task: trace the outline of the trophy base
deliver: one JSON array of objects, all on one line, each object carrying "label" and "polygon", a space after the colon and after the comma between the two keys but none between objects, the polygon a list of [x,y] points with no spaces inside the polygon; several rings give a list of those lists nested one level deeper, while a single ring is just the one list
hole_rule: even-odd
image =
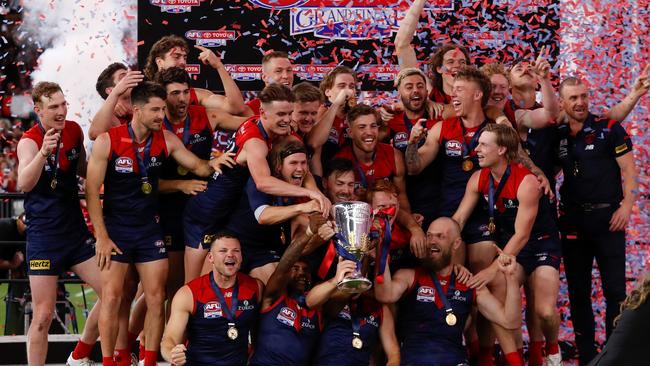
[{"label": "trophy base", "polygon": [[342,291],[349,293],[360,293],[364,292],[368,290],[372,287],[372,283],[369,279],[365,278],[345,278],[337,284],[337,288]]}]

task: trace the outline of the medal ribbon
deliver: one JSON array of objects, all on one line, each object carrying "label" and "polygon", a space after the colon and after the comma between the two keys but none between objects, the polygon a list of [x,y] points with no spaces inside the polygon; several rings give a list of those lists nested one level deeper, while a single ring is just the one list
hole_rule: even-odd
[{"label": "medal ribbon", "polygon": [[[442,287],[435,273],[431,273],[430,275],[435,286],[438,296],[441,300],[447,314],[453,313],[453,309],[447,298],[447,294],[443,291]],[[449,285],[447,293],[453,293],[455,286],[455,278],[453,270],[449,281]]]},{"label": "medal ribbon", "polygon": [[138,144],[135,138],[135,135],[131,124],[128,124],[128,130],[129,134],[132,141],[132,145],[136,159],[138,163],[141,179],[143,183],[148,183],[148,175],[147,168],[150,161],[150,153],[152,141],[153,139],[151,133],[148,137],[146,141],[143,153],[143,157],[141,159],[138,149]]},{"label": "medal ribbon", "polygon": [[[61,133],[60,138],[56,146],[55,150],[52,154],[54,155],[54,160],[53,163],[50,156],[46,157],[46,162],[50,168],[50,174],[52,180],[57,178],[59,167],[60,150],[60,146],[62,143],[63,134],[63,130],[59,132]],[[46,132],[39,120],[38,123],[39,128],[43,134],[43,137],[45,137]]]},{"label": "medal ribbon", "polygon": [[335,246],[333,240],[330,240],[326,253],[319,267],[318,271],[318,275],[321,279],[325,280],[328,273],[332,265],[337,253],[336,247]]},{"label": "medal ribbon", "polygon": [[[188,147],[187,146],[189,142],[190,122],[190,117],[189,112],[186,116],[184,124],[182,140],[184,146]],[[172,123],[168,120],[167,116],[165,116],[163,120],[164,123],[167,129],[171,132],[175,134],[176,134],[175,130]]]},{"label": "medal ribbon", "polygon": [[511,166],[508,165],[495,191],[494,186],[494,179],[491,173],[489,175],[488,190],[488,208],[490,220],[494,223],[495,217],[495,206],[496,204],[495,199],[498,199],[509,177],[510,173]]},{"label": "medal ribbon", "polygon": [[463,154],[463,159],[468,159],[471,155],[471,153],[476,146],[479,138],[480,132],[487,123],[487,121],[482,122],[481,124],[472,137],[468,144],[466,137],[467,131],[464,125],[460,119],[460,124],[462,132]]},{"label": "medal ribbon", "polygon": [[360,299],[356,301],[358,302],[352,303],[350,305],[350,314],[351,322],[353,333],[353,339],[356,334],[359,338],[361,338],[360,330],[361,326],[361,319],[357,316],[359,312],[360,304],[362,300]]},{"label": "medal ribbon", "polygon": [[268,143],[269,139],[269,136],[267,132],[265,130],[261,122],[261,120],[258,120],[256,123],[257,126],[259,130],[263,136],[266,142],[267,141]]},{"label": "medal ribbon", "polygon": [[221,307],[226,316],[227,320],[231,323],[235,323],[237,307],[238,303],[238,293],[239,289],[238,282],[236,279],[233,289],[232,296],[231,307],[228,307],[226,300],[224,295],[220,289],[217,285],[212,273],[209,274],[211,286],[221,305]]},{"label": "medal ribbon", "polygon": [[380,225],[384,232],[384,236],[379,248],[379,256],[376,261],[375,272],[376,279],[379,284],[383,283],[384,279],[383,275],[388,261],[389,254],[392,237],[391,226],[389,218],[395,215],[395,207],[381,209],[377,215],[380,220]]}]

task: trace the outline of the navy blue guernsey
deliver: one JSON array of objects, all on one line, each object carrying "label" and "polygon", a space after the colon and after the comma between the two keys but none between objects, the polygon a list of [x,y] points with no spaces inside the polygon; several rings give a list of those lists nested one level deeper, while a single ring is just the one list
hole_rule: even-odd
[{"label": "navy blue guernsey", "polygon": [[[72,239],[71,236],[80,237],[89,235],[80,207],[78,195],[77,170],[81,153],[84,148],[82,143],[83,133],[79,125],[71,121],[66,121],[61,136],[61,142],[58,148],[54,150],[44,165],[37,183],[31,191],[26,193],[25,206],[28,239],[62,237]],[[38,150],[42,147],[44,131],[38,123],[24,134],[21,139],[31,139],[36,143]],[[57,180],[52,189],[53,179]]]},{"label": "navy blue guernsey", "polygon": [[[475,294],[474,290],[454,281],[453,277],[440,277],[434,274],[445,294],[440,294],[436,287],[431,273],[421,267],[415,269],[414,281],[399,303],[399,312],[396,324],[399,339],[401,343],[401,365],[426,366],[450,366],[465,362],[467,354],[462,342],[463,331],[475,300]],[[447,312],[440,296],[445,296],[452,309],[458,321],[452,327],[445,322]]]},{"label": "navy blue guernsey", "polygon": [[258,319],[259,307],[258,301],[259,291],[258,283],[254,278],[242,273],[237,274],[236,291],[232,288],[228,289],[219,289],[228,307],[232,307],[233,295],[237,291],[237,308],[234,322],[238,333],[237,338],[233,340],[228,337],[229,321],[224,306],[214,290],[212,284],[217,285],[212,278],[213,274],[209,273],[198,278],[188,283],[194,302],[194,308],[188,320],[187,331],[187,365],[218,365],[229,366],[246,365],[248,358],[248,349],[249,333],[254,330]]},{"label": "navy blue guernsey", "polygon": [[[108,133],[110,138],[111,146],[104,184],[104,214],[106,225],[116,230],[138,231],[147,226],[158,224],[158,181],[161,174],[163,164],[168,157],[168,153],[163,131],[152,131],[149,137],[143,142],[139,144],[131,139],[128,129],[130,125],[122,125],[110,129]],[[146,167],[147,182],[151,185],[151,192],[147,194],[143,192],[143,175],[140,171],[138,159],[142,161]],[[137,147],[139,158],[135,154],[134,143]]]},{"label": "navy blue guernsey", "polygon": [[288,366],[309,365],[322,328],[320,310],[310,310],[298,304],[296,300],[285,294],[270,307],[262,312],[259,327],[259,336],[250,362],[250,366],[274,366],[279,365]]},{"label": "navy blue guernsey", "polygon": [[[379,340],[379,328],[383,319],[382,304],[371,298],[362,297],[357,300],[351,300],[334,318],[326,320],[324,329],[319,344],[317,355],[312,364],[316,366],[352,366],[369,364],[371,354]],[[356,349],[352,345],[355,328],[362,342],[362,349]]]}]

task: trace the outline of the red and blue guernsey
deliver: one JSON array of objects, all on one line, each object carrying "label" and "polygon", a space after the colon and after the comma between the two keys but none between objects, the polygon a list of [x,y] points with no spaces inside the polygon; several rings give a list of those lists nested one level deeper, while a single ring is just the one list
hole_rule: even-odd
[{"label": "red and blue guernsey", "polygon": [[[116,232],[121,237],[129,233],[140,233],[144,230],[159,231],[158,220],[158,181],[162,171],[163,164],[168,157],[168,153],[163,131],[152,131],[147,139],[141,143],[133,141],[129,130],[130,124],[111,128],[108,132],[111,146],[104,184],[104,217],[109,234],[112,239]],[[146,168],[146,179],[150,186],[150,193],[146,193],[143,184],[143,175],[139,162],[143,163]]]},{"label": "red and blue guernsey", "polygon": [[198,106],[201,105],[199,101],[198,96],[196,92],[195,88],[190,87],[189,89],[190,97],[188,105],[194,105]]},{"label": "red and blue guernsey", "polygon": [[[438,217],[437,210],[437,205],[439,201],[440,187],[440,171],[438,163],[439,159],[436,158],[417,175],[406,175],[406,193],[411,207],[411,211],[420,214],[424,216],[424,221],[422,226],[426,228],[434,219]],[[397,149],[405,153],[413,124],[418,121],[411,121],[403,111],[395,114],[394,118],[387,122],[392,145]],[[427,119],[425,126],[429,131],[439,120]],[[424,145],[424,140],[422,140],[419,146]]]},{"label": "red and blue guernsey", "polygon": [[355,194],[362,195],[376,180],[391,180],[396,175],[396,171],[395,153],[394,149],[391,145],[383,143],[378,143],[373,158],[373,162],[369,165],[359,162],[354,153],[352,145],[348,145],[341,149],[335,157],[348,159],[354,163],[355,167]]},{"label": "red and blue guernsey", "polygon": [[[74,240],[74,238],[90,237],[81,212],[78,195],[77,168],[83,147],[83,133],[79,125],[72,121],[66,121],[61,136],[61,144],[52,153],[44,166],[38,181],[32,190],[26,194],[25,205],[28,241],[43,239],[52,243],[58,239]],[[44,131],[39,123],[23,134],[22,139],[32,139],[40,150],[43,142]]]},{"label": "red and blue guernsey", "polygon": [[[398,338],[401,343],[401,361],[403,365],[433,366],[450,365],[456,365],[466,363],[467,352],[463,344],[463,331],[475,300],[475,291],[460,283],[456,282],[453,274],[449,277],[442,277],[423,268],[419,267],[415,269],[414,281],[400,301],[397,325]],[[455,316],[455,322],[448,322],[450,312]]]},{"label": "red and blue guernsey", "polygon": [[[505,245],[515,232],[515,222],[519,206],[517,195],[518,188],[525,177],[532,174],[529,170],[520,164],[516,163],[510,163],[500,181],[496,183],[490,173],[490,168],[485,168],[481,169],[478,186],[479,191],[488,202],[493,202],[493,207],[492,211],[499,237],[499,244]],[[558,231],[554,217],[554,210],[546,195],[540,198],[537,215],[530,233],[530,240],[532,241],[558,237]]]},{"label": "red and blue guernsey", "polygon": [[[164,123],[165,129],[175,134],[183,143],[185,147],[201,159],[209,161],[212,147],[213,131],[205,109],[203,106],[190,105],[184,123],[172,124],[165,116]],[[174,250],[180,250],[184,249],[182,218],[183,209],[190,196],[180,192],[161,194],[159,200],[160,206],[161,222],[167,246]],[[163,165],[161,179],[174,180],[203,179],[197,177],[181,166],[173,159],[167,159]]]},{"label": "red and blue guernsey", "polygon": [[[185,246],[197,248],[202,245],[204,240],[210,240],[207,236],[217,231],[227,223],[226,219],[236,207],[250,174],[247,167],[237,164],[234,168],[225,170],[223,174],[214,174],[208,181],[207,189],[192,197],[187,202],[184,213]],[[236,153],[234,159],[236,160],[244,144],[251,139],[258,139],[262,141],[271,149],[271,140],[259,117],[255,116],[242,123],[230,141],[228,152]]]},{"label": "red and blue guernsey", "polygon": [[[373,299],[361,296],[358,300],[353,300],[340,311],[336,317],[326,320],[324,329],[319,343],[317,355],[312,363],[315,366],[323,366],[327,365],[338,366],[352,366],[369,364],[371,355],[379,340],[379,328],[383,319],[382,304]],[[353,338],[361,339],[361,343],[354,343],[362,348],[353,347]]]},{"label": "red and blue guernsey", "polygon": [[[192,293],[194,304],[193,310],[188,320],[187,331],[187,365],[202,365],[245,366],[248,360],[248,348],[249,334],[254,331],[259,315],[259,286],[255,279],[243,273],[238,273],[235,285],[231,288],[226,289],[218,288],[211,272],[187,283]],[[235,310],[234,319],[230,320],[229,310]],[[236,337],[231,337],[235,334],[230,330],[233,326],[236,331]]]},{"label": "red and blue guernsey", "polygon": [[259,327],[259,335],[249,366],[274,366],[279,365],[288,366],[309,365],[322,328],[320,310],[311,310],[302,305],[295,299],[285,294],[270,307],[262,312]]},{"label": "red and blue guernsey", "polygon": [[479,132],[488,122],[487,120],[477,127],[471,128],[465,128],[460,117],[454,117],[442,121],[440,136],[439,141],[441,151],[437,154],[441,170],[440,201],[438,213],[441,216],[446,216],[450,217],[454,214],[460,203],[464,195],[466,186],[471,176],[479,167],[477,156],[474,150],[478,142]]}]

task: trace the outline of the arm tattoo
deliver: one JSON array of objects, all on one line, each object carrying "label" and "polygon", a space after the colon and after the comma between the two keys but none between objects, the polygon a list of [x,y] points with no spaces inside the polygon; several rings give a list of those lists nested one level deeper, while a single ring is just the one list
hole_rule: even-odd
[{"label": "arm tattoo", "polygon": [[407,173],[410,175],[417,174],[420,169],[421,161],[420,157],[418,153],[418,148],[417,143],[409,143],[406,150],[405,155],[405,160],[407,169]]}]

